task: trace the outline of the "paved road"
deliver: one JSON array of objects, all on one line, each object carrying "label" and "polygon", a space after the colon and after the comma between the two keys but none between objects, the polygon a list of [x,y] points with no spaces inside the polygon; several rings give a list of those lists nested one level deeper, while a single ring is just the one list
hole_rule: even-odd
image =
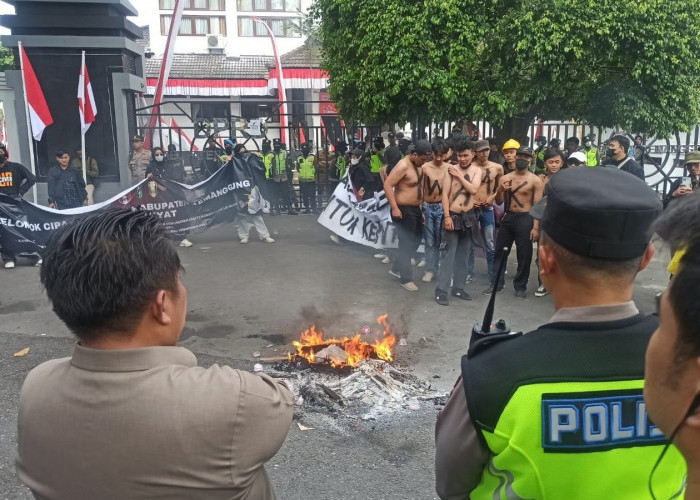
[{"label": "paved road", "polygon": [[[407,341],[407,345],[397,347],[396,362],[401,368],[432,381],[437,390],[448,391],[457,376],[460,356],[464,353],[472,325],[481,318],[488,299],[477,293],[486,287],[484,260],[476,262],[481,277],[467,289],[475,294],[472,302],[452,301],[449,307],[438,306],[433,299],[434,284],[420,284],[420,292],[405,292],[387,273],[389,267],[372,258],[373,250],[354,245],[334,245],[312,216],[279,216],[266,219],[278,243],[267,244],[254,239],[247,245],[239,244],[231,226],[221,226],[191,238],[195,246],[180,250],[188,293],[188,317],[181,344],[196,353],[201,365],[219,363],[252,370],[254,350],[270,356],[286,353],[301,331],[313,323],[327,332],[348,333],[387,312],[396,332]],[[283,448],[267,467],[280,497],[286,499],[433,499],[433,434],[436,406],[424,404],[420,410],[404,413],[383,420],[335,419],[314,412],[299,412],[298,419],[315,430],[302,431],[294,424]],[[0,271],[0,499],[31,498],[13,474],[17,396],[23,379],[30,369],[45,360],[69,355],[74,341],[65,327],[55,317],[40,287],[37,268],[20,266],[11,271]],[[508,319],[514,329],[529,329],[547,320],[553,311],[552,297],[515,299],[509,279],[504,293],[498,296],[496,316]],[[663,288],[667,278],[662,265],[668,255],[661,255],[638,278],[635,298],[641,310],[652,311],[655,293]],[[29,346],[30,354],[18,358],[11,354]],[[509,268],[510,276],[515,273],[514,261]],[[537,280],[533,269],[531,284]]]}]

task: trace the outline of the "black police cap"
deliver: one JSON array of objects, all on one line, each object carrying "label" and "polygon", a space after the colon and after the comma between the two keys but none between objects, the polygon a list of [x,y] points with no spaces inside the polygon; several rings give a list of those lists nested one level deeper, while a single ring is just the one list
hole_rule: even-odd
[{"label": "black police cap", "polygon": [[531,214],[537,218],[541,218],[541,227],[552,240],[574,253],[586,257],[610,260],[626,260],[643,256],[651,237],[651,225],[663,209],[657,194],[638,178],[615,168],[575,168],[562,170],[553,175],[547,186],[547,197],[533,207]]}]

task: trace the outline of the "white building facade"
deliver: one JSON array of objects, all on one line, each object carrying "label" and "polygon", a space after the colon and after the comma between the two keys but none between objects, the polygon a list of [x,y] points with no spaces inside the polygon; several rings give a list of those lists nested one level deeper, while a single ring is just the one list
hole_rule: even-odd
[{"label": "white building facade", "polygon": [[[311,0],[180,0],[186,3],[175,48],[175,53],[186,54],[207,53],[211,51],[222,51],[228,56],[235,57],[243,55],[272,56],[273,52],[269,37],[264,27],[253,19],[258,17],[269,25],[276,37],[279,53],[283,54],[301,46],[304,41],[301,30],[301,23],[311,4]],[[150,48],[156,56],[163,54],[176,0],[141,0],[139,9],[146,13],[150,32]]]}]

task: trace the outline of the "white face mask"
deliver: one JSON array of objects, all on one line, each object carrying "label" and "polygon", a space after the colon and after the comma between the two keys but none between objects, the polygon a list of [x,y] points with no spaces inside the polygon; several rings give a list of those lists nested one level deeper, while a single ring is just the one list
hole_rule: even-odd
[{"label": "white face mask", "polygon": [[351,159],[351,164],[353,165],[357,165],[359,162],[360,161],[359,158],[355,158]]},{"label": "white face mask", "polygon": [[155,159],[158,161],[162,161],[164,158],[164,156],[162,155],[155,155]]}]

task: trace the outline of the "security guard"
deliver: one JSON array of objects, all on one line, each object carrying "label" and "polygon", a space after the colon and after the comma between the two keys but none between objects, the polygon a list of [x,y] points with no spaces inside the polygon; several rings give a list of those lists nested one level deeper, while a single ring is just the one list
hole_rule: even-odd
[{"label": "security guard", "polygon": [[271,141],[268,139],[263,139],[262,143],[261,154],[263,162],[265,169],[265,176],[268,181],[271,177],[272,169],[272,160],[274,156],[271,149]]},{"label": "security guard", "polygon": [[[652,260],[651,225],[662,209],[658,197],[644,182],[616,169],[574,169],[562,170],[550,179],[547,198],[533,208],[533,217],[540,219],[539,252],[540,274],[557,310],[550,322],[524,335],[507,335],[476,342],[462,359],[462,375],[438,419],[436,431],[436,488],[440,498],[507,499],[648,499],[647,480],[666,440],[647,415],[643,394],[645,348],[658,323],[656,317],[640,313],[631,299],[635,275]],[[671,498],[684,487],[685,464],[677,450],[672,448],[660,464],[652,485],[656,498]]]},{"label": "security guard", "polygon": [[383,165],[386,163],[385,158],[385,147],[383,137],[375,137],[373,143],[373,148],[370,157],[370,171],[375,181],[376,189],[381,189],[382,184],[380,176],[380,171]]},{"label": "security guard", "polygon": [[287,207],[289,215],[296,215],[291,203],[289,189],[289,175],[286,150],[282,146],[280,139],[275,138],[273,141],[273,151],[271,161],[271,177],[276,195],[271,210],[271,215],[281,214],[282,209]]},{"label": "security guard", "polygon": [[297,158],[297,164],[300,192],[304,209],[304,213],[308,214],[317,211],[316,204],[316,180],[315,157],[310,151],[310,144],[306,142],[300,145],[302,155]]}]

